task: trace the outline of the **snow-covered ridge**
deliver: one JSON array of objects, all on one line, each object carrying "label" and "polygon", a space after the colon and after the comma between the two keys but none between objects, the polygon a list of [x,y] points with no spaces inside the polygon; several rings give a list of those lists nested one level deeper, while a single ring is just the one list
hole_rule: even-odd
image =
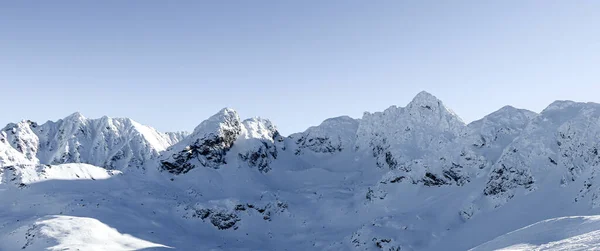
[{"label": "snow-covered ridge", "polygon": [[6,240],[0,246],[9,250],[85,250],[94,251],[113,250],[117,251],[134,250],[139,250],[149,248],[157,248],[162,247],[167,249],[167,246],[139,239],[127,234],[119,233],[117,230],[93,218],[59,215],[53,215],[37,219],[29,226],[25,226],[17,230],[14,234],[19,234],[27,237],[23,240],[16,241]]},{"label": "snow-covered ridge", "polygon": [[[29,243],[26,250],[53,247],[89,248],[76,228],[88,231],[83,225],[91,225],[109,234],[108,240],[90,239],[90,243],[105,242],[119,249],[130,244],[139,248],[164,245],[183,250],[283,250],[291,248],[304,250],[466,250],[501,236],[519,239],[517,235],[505,234],[543,220],[572,215],[600,215],[599,185],[600,104],[557,101],[539,114],[507,106],[467,125],[435,96],[423,91],[404,107],[393,106],[382,112],[366,113],[360,120],[344,116],[325,120],[319,125],[287,137],[280,135],[275,124],[264,118],[241,119],[236,110],[225,108],[201,123],[190,133],[162,133],[128,119],[88,119],[77,113],[59,121],[40,124],[30,121],[10,124],[0,131],[0,201],[0,228],[0,249],[19,249]],[[599,239],[600,235],[583,233],[538,243],[525,240],[535,248],[570,242],[576,239]],[[126,172],[129,168],[164,171],[160,172]],[[78,215],[73,220],[55,215]],[[510,247],[523,242],[501,242]]]},{"label": "snow-covered ridge", "polygon": [[[161,133],[150,127],[138,123],[128,118],[114,118],[104,117],[97,119],[88,119],[79,113],[75,113],[65,118],[55,122],[49,121],[40,125],[31,121],[24,121],[14,124],[9,124],[0,131],[0,161],[3,165],[14,164],[37,164],[86,163],[110,169],[143,168],[145,164],[158,156],[160,152],[183,138],[186,133]],[[15,156],[17,151],[21,156]]]},{"label": "snow-covered ridge", "polygon": [[354,119],[347,116],[340,116],[342,117],[331,118],[324,121],[319,125],[308,128],[305,132],[290,135],[290,139],[292,139],[297,146],[295,152],[297,155],[302,154],[307,150],[317,153],[331,154],[345,150],[353,150],[356,140],[356,134],[360,120]]},{"label": "snow-covered ridge", "polygon": [[254,118],[242,121],[235,110],[229,108],[225,108],[198,125],[192,134],[170,148],[161,155],[160,162],[161,168],[175,174],[186,173],[197,167],[206,167],[214,169],[218,169],[229,163],[236,164],[245,163],[251,167],[255,167],[261,172],[266,173],[271,169],[270,162],[277,158],[278,152],[285,149],[283,145],[283,138],[272,123],[268,119]]},{"label": "snow-covered ridge", "polygon": [[[577,180],[584,172],[592,175],[584,178],[594,179],[596,170],[600,164],[600,104],[590,103],[579,103],[568,101],[558,101],[553,103],[530,122],[514,141],[503,150],[502,154],[491,170],[490,178],[484,191],[485,194],[494,197],[499,205],[504,203],[522,189],[526,192],[534,191],[539,188],[538,183],[551,179],[558,178],[557,185],[567,186]],[[590,191],[590,186],[585,185],[582,190],[582,197]],[[592,191],[592,196],[597,197],[599,191]],[[593,201],[594,205],[600,205],[600,201]]]}]

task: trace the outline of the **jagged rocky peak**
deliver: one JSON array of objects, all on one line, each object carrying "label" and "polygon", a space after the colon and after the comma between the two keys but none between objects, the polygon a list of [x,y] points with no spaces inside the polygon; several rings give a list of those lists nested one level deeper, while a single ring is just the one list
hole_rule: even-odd
[{"label": "jagged rocky peak", "polygon": [[359,124],[359,120],[346,116],[341,116],[339,117],[331,118],[324,121],[319,125],[308,128],[305,132],[292,135],[290,137],[294,142],[296,146],[295,154],[298,155],[302,154],[307,151],[318,153],[331,154],[353,148],[356,140],[356,134]]},{"label": "jagged rocky peak", "polygon": [[450,109],[445,106],[443,102],[433,95],[427,92],[423,91],[416,95],[413,99],[406,107],[406,112],[410,114],[412,119],[417,120],[421,120],[421,122],[437,122],[442,123],[446,126],[459,126],[464,124],[461,118],[457,115]]},{"label": "jagged rocky peak", "polygon": [[200,166],[217,169],[227,163],[226,158],[226,154],[231,148],[242,131],[242,124],[237,112],[229,108],[224,108],[216,114],[212,116],[198,125],[191,134],[180,142],[174,145],[162,154],[161,161],[161,168],[175,174],[182,174]]},{"label": "jagged rocky peak", "polygon": [[24,156],[28,161],[35,162],[37,161],[36,156],[38,150],[39,140],[33,130],[35,130],[38,126],[38,124],[32,121],[28,120],[24,120],[18,123],[10,123],[5,127],[1,131],[0,141],[4,141],[11,147]]},{"label": "jagged rocky peak", "polygon": [[217,169],[229,163],[236,163],[241,166],[243,164],[256,168],[261,172],[265,173],[272,169],[270,164],[278,155],[278,151],[285,149],[283,137],[269,119],[253,118],[242,121],[236,111],[226,107],[200,124],[189,136],[163,153],[161,159],[161,165],[163,169],[175,174],[186,173],[197,167],[205,167]]},{"label": "jagged rocky peak", "polygon": [[21,163],[31,163],[32,161],[28,159],[23,153],[19,152],[14,148],[10,144],[6,132],[0,130],[0,167],[18,164]]},{"label": "jagged rocky peak", "polygon": [[258,118],[253,118],[247,119],[242,122],[243,128],[244,129],[242,135],[245,138],[262,138],[274,141],[275,138],[280,141],[282,137],[279,133],[276,127],[270,120],[262,118]]},{"label": "jagged rocky peak", "polygon": [[427,109],[436,109],[441,107],[445,109],[445,107],[443,107],[443,103],[435,96],[425,91],[421,91],[415,96],[407,106],[407,108],[418,107],[419,107]]},{"label": "jagged rocky peak", "polygon": [[421,92],[405,107],[392,106],[383,112],[365,113],[359,124],[357,132],[357,149],[369,152],[375,157],[378,166],[393,169],[401,168],[408,171],[416,160],[422,159],[424,156],[439,152],[447,148],[455,142],[457,138],[466,134],[466,126],[462,120],[434,96],[426,92]]},{"label": "jagged rocky peak", "polygon": [[241,161],[251,167],[257,168],[260,172],[265,173],[271,170],[271,164],[278,156],[280,150],[285,150],[284,139],[280,134],[275,126],[269,120],[260,118],[251,118],[243,121],[241,135],[234,144],[234,148],[238,152],[238,156]]},{"label": "jagged rocky peak", "polygon": [[196,127],[192,133],[191,137],[203,137],[208,136],[211,134],[228,134],[230,133],[239,134],[240,127],[241,123],[240,117],[236,111],[230,108],[223,108],[217,113],[206,120],[202,122]]},{"label": "jagged rocky peak", "polygon": [[[517,194],[519,190],[531,191],[537,189],[537,181],[546,180],[551,176],[555,176],[561,179],[555,184],[564,186],[581,183],[580,177],[584,173],[588,173],[586,183],[581,190],[581,196],[585,197],[590,191],[591,184],[595,179],[595,174],[600,164],[600,104],[592,103],[581,103],[569,101],[556,101],[545,109],[529,123],[519,136],[505,149],[493,168],[487,184],[483,193],[496,201],[496,205],[501,205]],[[590,197],[597,198],[600,193],[592,190]],[[595,202],[600,205],[600,201]]]},{"label": "jagged rocky peak", "polygon": [[49,121],[41,125],[31,121],[25,121],[15,124],[10,124],[2,130],[3,137],[11,148],[24,155],[28,162],[46,164],[81,163],[86,163],[110,169],[143,168],[145,162],[158,156],[158,154],[169,146],[179,141],[179,137],[161,133],[150,127],[142,125],[128,118],[110,118],[106,116],[98,119],[87,119],[81,113],[77,112],[55,122]]},{"label": "jagged rocky peak", "polygon": [[88,119],[81,113],[79,112],[75,112],[71,114],[63,119],[64,121],[77,122],[84,122]]}]

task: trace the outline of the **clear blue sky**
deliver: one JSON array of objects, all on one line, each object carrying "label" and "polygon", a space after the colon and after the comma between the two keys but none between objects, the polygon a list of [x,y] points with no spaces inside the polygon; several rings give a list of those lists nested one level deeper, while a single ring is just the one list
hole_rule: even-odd
[{"label": "clear blue sky", "polygon": [[433,93],[468,122],[479,118],[507,104],[538,111],[557,99],[600,102],[600,1],[440,1],[315,1],[162,1],[14,1],[0,3],[0,125],[28,118],[40,122],[62,118],[78,110],[88,117],[129,117],[163,131],[191,130],[204,119],[226,106],[236,109],[243,118],[257,116],[270,118],[284,134],[300,131],[327,118],[342,115],[360,117],[364,111],[380,111],[392,105],[405,106],[421,89]]}]

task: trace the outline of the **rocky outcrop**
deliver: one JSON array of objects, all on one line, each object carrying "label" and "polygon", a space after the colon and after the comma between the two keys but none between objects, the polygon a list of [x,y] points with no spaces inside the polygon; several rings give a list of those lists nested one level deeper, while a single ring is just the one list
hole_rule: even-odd
[{"label": "rocky outcrop", "polygon": [[[565,186],[577,180],[580,174],[586,172],[597,169],[600,162],[598,151],[600,139],[600,105],[591,103],[579,103],[568,101],[557,101],[552,104],[533,119],[514,141],[506,147],[499,159],[493,166],[488,182],[484,190],[484,194],[493,198],[497,206],[504,204],[517,193],[520,188],[529,191],[537,189],[536,181],[551,175],[558,175],[562,176],[560,184]],[[588,188],[584,187],[583,192]]]},{"label": "rocky outcrop", "polygon": [[240,134],[242,129],[240,119],[238,115],[234,110],[226,108],[204,121],[194,129],[193,133],[178,143],[174,145],[162,154],[160,162],[163,169],[171,173],[176,174],[186,173],[197,167],[207,167],[217,169],[227,163],[226,158],[226,154],[231,148]]},{"label": "rocky outcrop", "polygon": [[465,142],[465,146],[472,146],[471,149],[493,162],[497,161],[505,148],[517,137],[518,137],[530,122],[537,114],[531,111],[515,108],[511,106],[506,106],[490,114],[479,120],[473,122],[469,124],[470,134],[469,142]]},{"label": "rocky outcrop", "polygon": [[280,151],[285,150],[284,137],[280,135],[276,128],[268,119],[254,118],[241,121],[238,114],[233,109],[225,108],[202,123],[187,137],[179,143],[171,147],[162,154],[160,164],[163,169],[174,174],[182,174],[200,166],[216,169],[228,164],[237,164],[240,168],[243,164],[264,173],[271,171],[271,163],[277,158]]},{"label": "rocky outcrop", "polygon": [[249,167],[256,168],[263,173],[268,173],[271,169],[271,164],[278,156],[279,152],[285,150],[284,139],[273,124],[269,120],[258,118],[243,120],[243,127],[241,135],[235,143],[238,153],[239,159],[246,163]]},{"label": "rocky outcrop", "polygon": [[271,221],[275,215],[286,212],[288,208],[288,204],[282,201],[276,199],[272,201],[262,201],[262,197],[260,201],[255,202],[241,203],[236,200],[222,200],[212,201],[206,204],[201,203],[191,206],[187,206],[184,210],[184,218],[199,218],[211,224],[219,230],[237,230],[242,219],[250,217],[259,217],[266,221]]}]

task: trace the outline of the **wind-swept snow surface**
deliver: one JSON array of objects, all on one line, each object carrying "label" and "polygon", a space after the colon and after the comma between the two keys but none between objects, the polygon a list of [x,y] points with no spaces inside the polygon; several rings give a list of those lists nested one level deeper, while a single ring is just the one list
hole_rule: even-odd
[{"label": "wind-swept snow surface", "polygon": [[72,250],[103,251],[107,250],[118,251],[138,250],[148,248],[169,248],[166,246],[146,241],[127,234],[119,233],[116,229],[112,228],[93,218],[58,215],[40,218],[34,221],[33,224],[21,228],[11,234],[17,235],[21,234],[27,237],[23,240],[13,240],[3,241],[0,246],[4,246],[5,250],[29,250],[33,251],[52,250]]},{"label": "wind-swept snow surface", "polygon": [[560,251],[596,250],[600,249],[600,216],[575,216],[571,217],[564,217],[546,220],[520,229],[506,234],[496,238],[491,241],[470,250],[472,251],[499,250],[527,251],[531,250]]}]

